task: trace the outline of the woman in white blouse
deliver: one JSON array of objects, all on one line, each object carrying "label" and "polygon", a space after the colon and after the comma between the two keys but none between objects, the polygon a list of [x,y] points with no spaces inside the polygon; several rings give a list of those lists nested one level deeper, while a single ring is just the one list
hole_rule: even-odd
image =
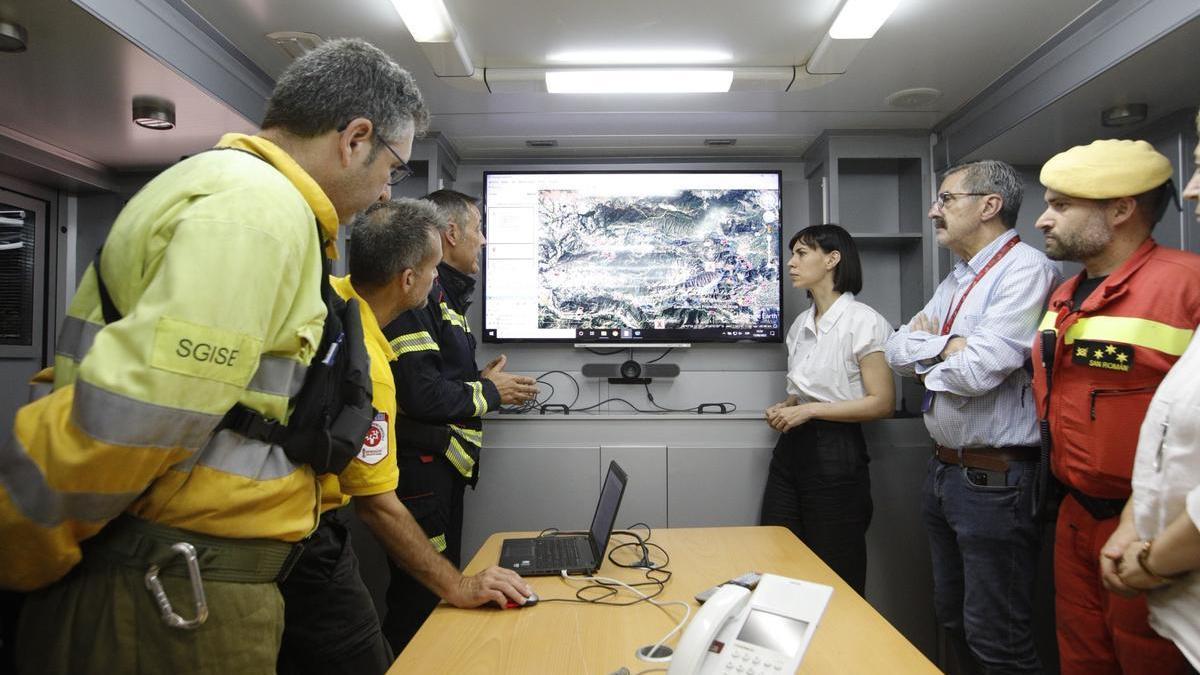
[{"label": "woman in white blouse", "polygon": [[812,305],[796,319],[787,336],[788,357],[787,400],[766,409],[767,423],[782,433],[773,454],[763,498],[761,524],[786,526],[854,589],[863,593],[866,573],[865,534],[873,512],[866,446],[859,422],[892,416],[894,405],[894,381],[884,357],[884,343],[893,330],[882,315],[854,298],[863,285],[858,251],[849,233],[833,224],[806,227],[791,239],[788,269],[793,287],[807,291]]},{"label": "woman in white blouse", "polygon": [[[1200,326],[1196,326],[1191,343],[1157,388],[1141,426],[1132,478],[1132,496],[1127,503],[1119,525],[1102,550],[1100,562],[1104,584],[1112,591],[1125,595],[1146,593],[1150,624],[1161,635],[1175,642],[1188,660],[1194,673],[1200,670],[1200,384],[1196,381],[1200,368]],[[1200,146],[1194,151],[1195,171],[1182,193],[1185,199],[1195,201],[1195,214],[1200,220]],[[1200,114],[1195,121],[1200,132]]]}]

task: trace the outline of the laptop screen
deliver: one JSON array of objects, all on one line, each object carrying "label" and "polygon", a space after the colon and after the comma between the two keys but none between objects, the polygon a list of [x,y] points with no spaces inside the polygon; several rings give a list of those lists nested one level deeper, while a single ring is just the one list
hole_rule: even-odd
[{"label": "laptop screen", "polygon": [[610,463],[590,529],[591,538],[597,547],[597,566],[605,551],[627,481],[627,476],[618,464],[614,461]]}]

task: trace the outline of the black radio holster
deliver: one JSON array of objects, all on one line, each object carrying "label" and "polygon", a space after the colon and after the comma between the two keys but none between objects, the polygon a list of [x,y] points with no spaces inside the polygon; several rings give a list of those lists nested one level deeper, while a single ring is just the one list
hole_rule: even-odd
[{"label": "black radio holster", "polygon": [[290,403],[291,411],[287,425],[265,419],[262,415],[239,403],[234,405],[218,426],[218,430],[228,428],[248,437],[280,445],[293,462],[310,465],[317,474],[340,473],[358,453],[374,419],[369,355],[366,350],[358,300],[344,301],[334,293],[329,283],[329,260],[323,257],[321,291],[327,310],[321,340],[306,373],[302,387]]}]

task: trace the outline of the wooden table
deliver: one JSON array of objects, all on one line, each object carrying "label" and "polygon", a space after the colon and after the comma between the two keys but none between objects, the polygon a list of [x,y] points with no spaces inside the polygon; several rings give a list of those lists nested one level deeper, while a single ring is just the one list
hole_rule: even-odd
[{"label": "wooden table", "polygon": [[[550,598],[573,598],[582,581],[568,582],[558,577],[535,577],[528,580],[543,601],[536,606],[514,610],[484,609],[464,610],[441,604],[389,670],[389,674],[418,673],[553,675],[562,674],[607,675],[624,665],[633,673],[666,666],[637,660],[634,653],[637,647],[654,643],[673,627],[684,611],[678,606],[666,608],[674,618],[648,603],[625,607],[546,602]],[[687,600],[696,612],[693,596],[701,590],[751,570],[804,579],[833,586],[835,591],[801,664],[799,673],[938,673],[934,665],[785,528],[777,527],[729,527],[655,530],[651,539],[669,551],[673,576],[659,600]],[[501,540],[528,533],[492,534],[465,570],[473,574],[497,562]],[[606,560],[598,574],[630,582],[644,579],[643,571],[619,568]],[[634,562],[631,551],[618,552],[619,559]],[[610,547],[628,538],[614,536]],[[678,635],[667,643],[677,645]]]}]

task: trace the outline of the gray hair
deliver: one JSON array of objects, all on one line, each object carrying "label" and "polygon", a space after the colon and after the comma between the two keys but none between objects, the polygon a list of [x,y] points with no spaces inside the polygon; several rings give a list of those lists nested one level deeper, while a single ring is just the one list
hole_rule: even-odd
[{"label": "gray hair", "polygon": [[448,226],[443,216],[428,202],[405,197],[375,204],[357,216],[352,224],[349,245],[349,272],[354,282],[376,287],[386,285],[406,269],[416,269],[419,264],[435,254],[440,235]]},{"label": "gray hair", "polygon": [[1001,222],[1010,229],[1015,228],[1023,196],[1023,183],[1019,175],[1012,166],[1002,161],[994,160],[982,160],[974,162],[960,164],[952,167],[944,173],[944,178],[960,172],[965,172],[963,186],[966,191],[990,194],[997,194],[1001,197],[1002,205],[998,215]]},{"label": "gray hair", "polygon": [[267,111],[261,125],[263,129],[278,128],[302,138],[310,138],[344,126],[355,118],[363,117],[372,121],[378,138],[397,139],[410,125],[416,135],[424,132],[428,126],[429,112],[413,77],[378,48],[361,39],[338,39],[323,43],[311,52],[295,60],[280,76],[268,103]]},{"label": "gray hair", "polygon": [[479,200],[467,194],[452,189],[440,189],[424,196],[423,199],[435,205],[440,213],[449,221],[463,226],[467,222],[472,208],[479,209]]}]

